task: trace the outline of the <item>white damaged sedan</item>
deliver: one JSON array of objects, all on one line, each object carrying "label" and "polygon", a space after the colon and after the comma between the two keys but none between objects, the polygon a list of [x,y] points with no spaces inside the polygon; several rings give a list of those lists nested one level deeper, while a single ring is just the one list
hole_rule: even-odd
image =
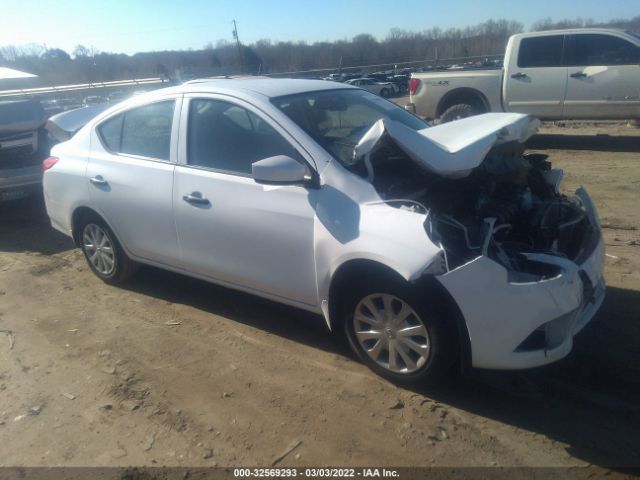
[{"label": "white damaged sedan", "polygon": [[57,145],[44,163],[44,194],[52,226],[74,238],[96,276],[109,283],[123,282],[141,262],[251,293],[323,315],[329,329],[344,333],[357,356],[378,374],[398,382],[432,382],[449,373],[454,365],[496,369],[518,369],[539,366],[561,359],[570,352],[574,335],[592,319],[604,299],[604,250],[597,212],[584,188],[567,197],[558,190],[563,175],[540,154],[525,154],[523,144],[536,130],[537,120],[520,114],[486,114],[433,127],[394,104],[361,89],[323,81],[271,79],[226,79],[195,81],[132,98],[96,116],[68,141]]}]

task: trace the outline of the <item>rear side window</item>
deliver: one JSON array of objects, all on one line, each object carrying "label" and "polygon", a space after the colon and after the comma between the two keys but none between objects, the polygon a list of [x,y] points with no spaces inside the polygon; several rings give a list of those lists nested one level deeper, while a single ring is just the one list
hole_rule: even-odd
[{"label": "rear side window", "polygon": [[597,66],[620,65],[636,64],[640,63],[640,47],[637,46],[621,38],[609,35],[599,34],[577,34],[568,36],[565,54],[565,61],[568,66]]},{"label": "rear side window", "polygon": [[108,149],[114,152],[120,152],[120,143],[124,114],[120,114],[114,117],[112,117],[103,123],[98,127],[98,131],[103,142]]},{"label": "rear side window", "polygon": [[190,103],[188,123],[188,164],[237,174],[248,175],[252,174],[252,163],[275,155],[286,155],[301,161],[300,156],[290,143],[261,118],[249,110],[225,101],[206,99],[193,99]]},{"label": "rear side window", "polygon": [[543,67],[554,67],[562,65],[562,56],[564,37],[563,35],[551,35],[545,36],[524,38],[521,40],[518,55],[518,67],[522,68]]},{"label": "rear side window", "polygon": [[97,130],[105,146],[112,152],[145,157],[168,161],[170,157],[170,149],[171,133],[175,100],[154,103],[132,109],[110,118],[98,126]]}]

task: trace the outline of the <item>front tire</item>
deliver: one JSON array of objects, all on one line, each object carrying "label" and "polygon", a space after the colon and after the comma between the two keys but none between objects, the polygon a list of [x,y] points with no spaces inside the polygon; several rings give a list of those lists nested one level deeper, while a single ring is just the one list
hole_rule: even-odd
[{"label": "front tire", "polygon": [[88,265],[95,275],[108,284],[119,284],[128,279],[134,272],[137,264],[130,260],[120,245],[112,231],[102,219],[93,218],[86,221],[81,227],[79,237],[80,245]]},{"label": "front tire", "polygon": [[342,320],[345,334],[351,348],[362,362],[379,375],[396,383],[405,384],[435,384],[451,373],[459,351],[451,328],[425,302],[423,292],[418,292],[416,288],[405,282],[381,278],[370,280],[356,288],[345,300],[342,307]]}]

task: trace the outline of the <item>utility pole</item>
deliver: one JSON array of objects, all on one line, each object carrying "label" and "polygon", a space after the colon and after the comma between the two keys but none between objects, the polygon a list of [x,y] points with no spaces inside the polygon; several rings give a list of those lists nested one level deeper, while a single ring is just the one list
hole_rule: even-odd
[{"label": "utility pole", "polygon": [[241,74],[244,70],[243,65],[243,61],[241,47],[237,30],[236,20],[235,19],[232,21],[233,25],[233,31],[232,33],[233,37],[236,41],[238,52],[239,62],[240,64]]}]

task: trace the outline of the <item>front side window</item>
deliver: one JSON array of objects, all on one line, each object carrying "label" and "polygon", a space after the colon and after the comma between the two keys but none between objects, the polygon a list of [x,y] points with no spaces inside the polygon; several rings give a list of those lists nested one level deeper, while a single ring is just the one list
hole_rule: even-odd
[{"label": "front side window", "polygon": [[170,159],[170,151],[171,133],[175,100],[158,102],[143,106],[134,108],[110,118],[98,126],[98,133],[107,149],[115,153],[125,154],[145,157],[167,161]]},{"label": "front side window", "polygon": [[598,34],[576,34],[568,36],[567,46],[565,56],[565,61],[568,66],[598,66],[640,64],[640,48],[628,41],[621,38],[610,35]]},{"label": "front side window", "polygon": [[301,161],[301,156],[290,143],[286,140],[270,125],[254,113],[242,107],[225,101],[209,99],[194,99],[190,101],[188,124],[188,164],[237,174],[250,175],[252,171],[252,163],[275,155],[285,155]]},{"label": "front side window", "polygon": [[545,36],[523,38],[520,43],[517,62],[519,68],[552,67],[562,66],[562,56],[564,39],[564,35],[549,35]]}]

